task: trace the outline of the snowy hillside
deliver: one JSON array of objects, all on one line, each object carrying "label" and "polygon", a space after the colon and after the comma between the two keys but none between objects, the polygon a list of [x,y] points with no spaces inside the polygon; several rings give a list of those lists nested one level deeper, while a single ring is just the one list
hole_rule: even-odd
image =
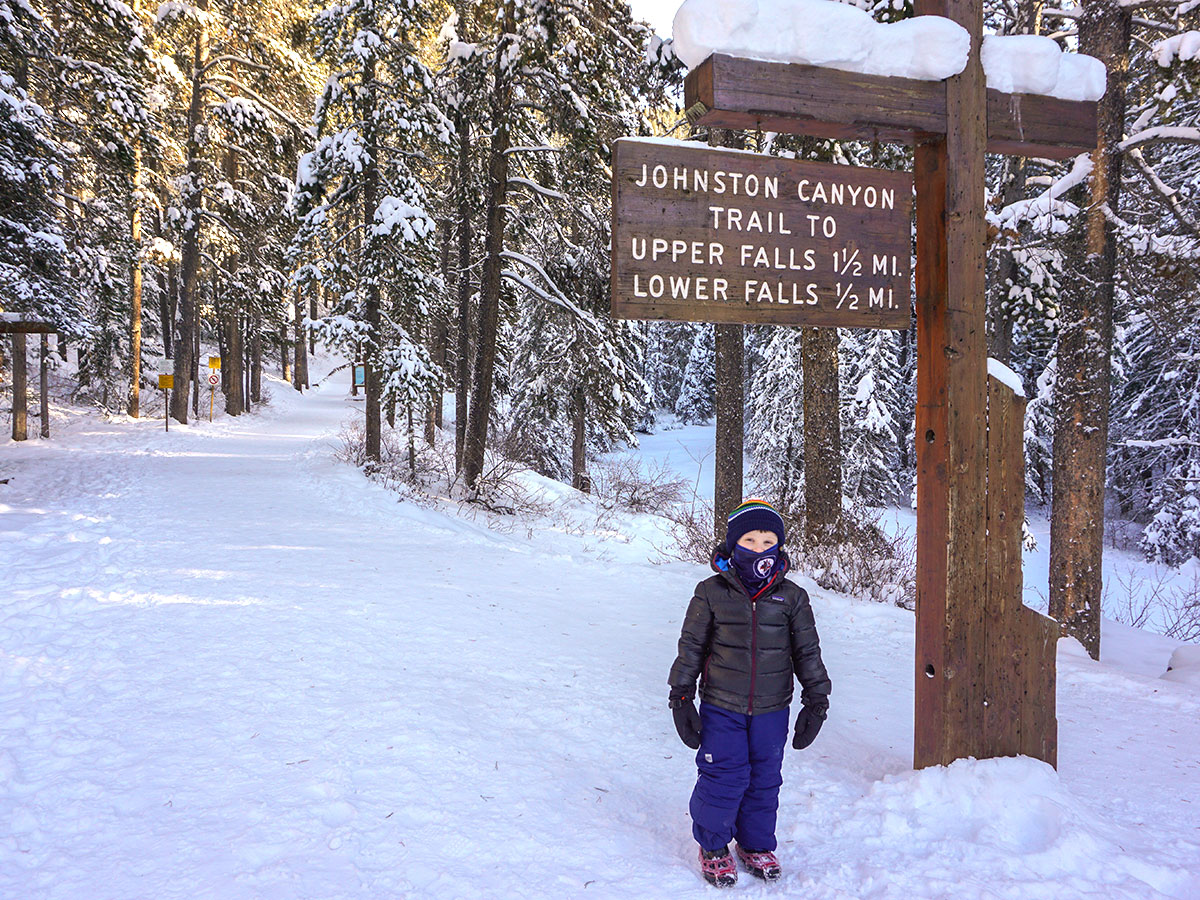
[{"label": "snowy hillside", "polygon": [[[562,525],[588,520],[588,502],[559,486],[557,512],[529,528],[495,529],[473,511],[408,504],[333,457],[340,425],[360,413],[340,376],[302,397],[276,384],[274,405],[246,417],[161,430],[161,421],[78,419],[49,442],[0,443],[0,595],[0,897],[24,900],[249,900],[607,898],[646,900],[714,896],[697,873],[686,806],[696,769],[666,710],[666,678],[686,601],[704,569],[681,563],[651,565],[664,532],[650,517],[618,517],[605,536]],[[1106,624],[1104,661],[1095,664],[1072,642],[1059,651],[1060,770],[1024,759],[962,761],[946,769],[911,772],[913,615],[904,610],[832,596],[809,585],[834,687],[830,720],[811,750],[786,756],[780,820],[782,883],[768,888],[743,879],[734,893],[824,900],[859,898],[1200,898],[1200,684],[1160,677],[1177,642]]]}]

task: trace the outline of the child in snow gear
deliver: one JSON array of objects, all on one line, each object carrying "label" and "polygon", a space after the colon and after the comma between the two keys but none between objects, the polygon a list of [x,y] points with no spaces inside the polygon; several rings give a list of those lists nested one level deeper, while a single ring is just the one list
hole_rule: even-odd
[{"label": "child in snow gear", "polygon": [[[694,836],[700,846],[701,871],[707,881],[719,887],[735,884],[737,871],[727,846],[731,838],[737,841],[737,857],[753,875],[771,882],[782,875],[773,852],[777,846],[775,827],[794,676],[802,683],[801,707],[792,746],[802,750],[813,742],[826,716],[831,685],[820,655],[819,640],[807,593],[785,577],[789,563],[782,546],[786,535],[782,517],[769,503],[747,499],[728,516],[726,540],[715,550],[711,563],[716,574],[699,584],[689,605],[669,679],[669,703],[680,739],[697,752],[698,779],[690,803]],[[693,702],[699,677],[701,706],[698,713]]]}]

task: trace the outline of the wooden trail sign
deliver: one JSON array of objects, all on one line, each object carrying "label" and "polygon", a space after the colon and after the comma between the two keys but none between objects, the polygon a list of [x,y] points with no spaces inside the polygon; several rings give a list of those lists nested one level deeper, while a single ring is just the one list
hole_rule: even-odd
[{"label": "wooden trail sign", "polygon": [[906,329],[910,324],[910,279],[912,176],[904,173],[779,158],[682,142],[629,138],[615,141],[613,187],[612,301],[614,315],[628,318]]},{"label": "wooden trail sign", "polygon": [[[1055,672],[1056,625],[1021,604],[1019,527],[1023,517],[1023,480],[1015,474],[1022,453],[1020,406],[988,386],[985,342],[984,151],[1061,158],[1096,150],[1096,104],[987,90],[979,51],[982,41],[982,0],[915,0],[915,13],[943,15],[965,28],[972,39],[969,60],[960,74],[941,82],[849,74],[835,70],[714,55],[688,73],[685,89],[687,115],[694,124],[852,139],[895,141],[915,145],[917,377],[916,442],[918,508],[914,766],[944,765],[964,756],[987,757],[1020,752],[1056,763]],[[614,206],[614,315],[667,319],[659,304],[628,305],[620,278],[617,238],[622,211]],[[761,307],[734,321],[772,322]],[[625,200],[615,168],[614,201]]]}]

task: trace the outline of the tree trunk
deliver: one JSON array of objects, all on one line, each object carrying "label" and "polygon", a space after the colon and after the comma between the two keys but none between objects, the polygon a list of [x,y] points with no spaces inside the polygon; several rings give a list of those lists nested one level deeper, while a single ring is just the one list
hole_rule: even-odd
[{"label": "tree trunk", "polygon": [[429,348],[433,362],[443,374],[431,395],[427,410],[425,426],[425,440],[430,446],[434,445],[437,428],[441,427],[446,356],[447,329],[445,313],[450,295],[452,230],[450,219],[443,219],[440,223],[442,236],[441,247],[441,273],[444,291],[443,301],[434,312],[426,324]]},{"label": "tree trunk", "polygon": [[[242,333],[239,324],[241,316],[232,292],[227,291],[220,318],[224,339],[225,350],[223,354],[222,370],[225,374],[223,387],[225,391],[225,410],[228,415],[235,416],[241,415],[245,410]],[[230,149],[225,154],[224,177],[232,185],[237,183],[239,166],[237,151]],[[224,265],[231,286],[236,276],[238,255],[230,252],[225,258]]]},{"label": "tree trunk", "polygon": [[1101,606],[1105,472],[1109,417],[1114,281],[1117,253],[1114,225],[1105,217],[1105,209],[1119,210],[1122,156],[1118,149],[1123,133],[1129,72],[1131,12],[1113,0],[1086,0],[1079,22],[1080,51],[1100,59],[1108,68],[1107,90],[1098,107],[1099,144],[1092,156],[1091,199],[1087,214],[1086,272],[1064,294],[1057,358],[1050,556],[1049,611],[1062,625],[1065,633],[1078,639],[1093,658],[1099,659]]},{"label": "tree trunk", "polygon": [[299,287],[297,287],[294,328],[295,340],[294,354],[295,362],[295,367],[293,384],[296,390],[301,392],[309,386],[307,351],[307,343],[305,337],[303,306]]},{"label": "tree trunk", "polygon": [[235,313],[227,313],[226,318],[225,338],[226,349],[222,368],[228,372],[226,395],[226,412],[230,415],[241,415],[245,410],[244,378],[243,365],[244,349],[242,343],[242,334],[239,325],[239,316]]},{"label": "tree trunk", "polygon": [[242,335],[241,342],[243,349],[243,380],[244,384],[243,395],[246,401],[245,407],[248,412],[253,402],[251,398],[251,376],[252,362],[249,336],[250,320],[249,316],[240,316],[238,325]]},{"label": "tree trunk", "polygon": [[572,422],[573,426],[572,443],[572,484],[574,488],[585,493],[590,493],[591,483],[586,471],[587,466],[586,453],[586,395],[582,385],[577,385],[572,394]]},{"label": "tree trunk", "polygon": [[[1014,319],[1008,292],[1008,282],[1017,278],[1018,266],[1012,249],[1003,249],[996,267],[997,288],[991,292],[987,318],[987,333],[988,355],[1007,365],[1011,363]],[[1009,173],[1003,192],[1003,205],[1009,205],[1023,198],[1025,191],[1026,160],[1020,157],[1009,157],[1006,161]]]},{"label": "tree trunk", "polygon": [[40,417],[41,421],[40,436],[45,439],[50,437],[49,384],[49,369],[48,362],[49,358],[48,335],[44,333],[40,335]]},{"label": "tree trunk", "polygon": [[27,439],[27,383],[26,334],[16,332],[12,337],[12,441],[23,441]]},{"label": "tree trunk", "polygon": [[[185,222],[181,252],[181,292],[179,302],[179,317],[180,325],[174,363],[174,388],[171,393],[170,414],[183,424],[188,421],[188,390],[196,376],[196,300],[200,263],[200,211],[202,196],[200,188],[203,176],[199,130],[204,108],[203,77],[209,56],[209,37],[207,26],[201,22],[195,36],[191,80],[191,97],[187,117],[187,151],[186,180],[188,187],[183,197]],[[198,0],[197,5],[200,10],[207,10],[207,0]]]},{"label": "tree trunk", "polygon": [[[319,314],[317,294],[319,289],[316,285],[312,285],[311,289],[312,293],[309,300],[309,319],[314,322],[319,318]],[[311,358],[315,353],[315,334],[312,330],[308,330],[308,353]]]},{"label": "tree trunk", "polygon": [[199,415],[199,380],[197,376],[198,361],[200,356],[200,341],[201,321],[199,303],[194,304],[193,340],[190,380],[192,388],[192,409],[194,415]]},{"label": "tree trunk", "polygon": [[132,180],[131,239],[133,251],[131,281],[131,331],[130,364],[131,371],[128,413],[133,418],[139,418],[141,363],[143,274],[141,256],[141,229],[142,221],[141,199],[142,151],[140,139],[135,138]]},{"label": "tree trunk", "polygon": [[287,324],[287,312],[285,307],[278,334],[278,340],[280,356],[281,374],[283,380],[290,383],[292,379],[292,372],[291,363],[289,355],[289,342]]},{"label": "tree trunk", "polygon": [[[470,309],[471,291],[470,269],[472,232],[471,223],[470,173],[471,147],[470,119],[460,113],[455,121],[458,136],[457,161],[457,248],[458,256],[456,277],[457,297],[457,320],[455,390],[455,451],[456,473],[462,464],[468,415],[470,369],[471,325]],[[460,12],[460,23],[464,13]]]},{"label": "tree trunk", "polygon": [[250,352],[250,385],[249,396],[254,403],[261,403],[262,350],[261,319],[258,315],[251,319]]},{"label": "tree trunk", "polygon": [[714,536],[717,541],[723,540],[729,514],[741,503],[743,493],[744,387],[744,343],[743,326],[735,324],[716,324],[715,329],[715,409],[716,431],[714,461],[715,477],[714,500]]},{"label": "tree trunk", "polygon": [[[363,91],[363,121],[368,123],[365,136],[367,155],[364,166],[363,212],[364,246],[367,256],[364,267],[369,278],[365,295],[365,317],[368,328],[369,342],[363,363],[365,379],[365,451],[368,464],[377,466],[381,460],[381,418],[382,382],[380,366],[381,344],[380,285],[380,260],[375,259],[375,240],[371,234],[371,227],[379,200],[380,182],[378,136],[373,124],[376,101],[372,87]],[[363,84],[372,85],[375,78],[376,63],[372,57],[366,64]]]},{"label": "tree trunk", "polygon": [[175,346],[174,323],[178,300],[178,279],[176,265],[168,262],[166,276],[160,276],[160,302],[159,306],[160,324],[162,332],[164,355],[164,359],[173,359]]},{"label": "tree trunk", "polygon": [[484,264],[480,290],[479,331],[472,383],[471,401],[463,457],[463,469],[466,486],[475,492],[484,466],[488,429],[491,410],[499,311],[508,173],[509,126],[512,97],[512,77],[503,64],[508,48],[514,20],[514,0],[506,0],[500,25],[501,38],[496,52],[495,85],[491,99],[491,121],[493,130],[489,153],[489,181],[486,205],[487,227]]},{"label": "tree trunk", "polygon": [[842,455],[839,408],[838,353],[838,331],[833,328],[804,328],[802,332],[802,351],[806,540],[811,544],[822,544],[832,539],[840,524],[842,508]]}]

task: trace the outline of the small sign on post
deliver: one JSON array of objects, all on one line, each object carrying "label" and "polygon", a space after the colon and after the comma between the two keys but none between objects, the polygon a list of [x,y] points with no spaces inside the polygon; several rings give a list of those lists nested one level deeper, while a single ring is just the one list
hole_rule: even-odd
[{"label": "small sign on post", "polygon": [[908,329],[910,323],[910,284],[912,176],[906,173],[779,158],[679,142],[626,138],[615,141],[613,174],[612,313],[619,318]]},{"label": "small sign on post", "polygon": [[170,416],[168,392],[173,389],[173,374],[159,374],[158,379],[158,387],[164,392],[164,431],[169,431],[169,420]]},{"label": "small sign on post", "polygon": [[356,388],[365,386],[365,366],[361,364],[356,364],[353,368],[353,386]]},{"label": "small sign on post", "polygon": [[[214,371],[208,375],[208,381],[210,388],[210,423],[213,418],[213,413],[215,390],[220,381],[220,376]],[[218,362],[215,368],[219,368],[220,361],[219,357],[210,357],[210,367],[214,359]]]},{"label": "small sign on post", "polygon": [[208,367],[215,370],[221,368],[221,358],[218,356],[208,356]]}]

